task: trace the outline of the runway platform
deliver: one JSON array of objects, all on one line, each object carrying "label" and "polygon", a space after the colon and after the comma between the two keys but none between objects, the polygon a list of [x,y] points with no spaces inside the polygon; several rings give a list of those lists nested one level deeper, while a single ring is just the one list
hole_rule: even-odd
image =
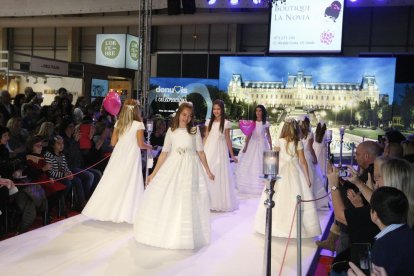
[{"label": "runway platform", "polygon": [[[165,250],[147,246],[137,243],[133,237],[133,226],[125,223],[120,224],[93,221],[82,215],[78,215],[61,221],[0,242],[0,275],[77,275],[193,275],[227,275],[245,275],[251,276],[262,275],[264,247],[264,236],[254,232],[253,225],[255,212],[259,202],[259,198],[240,198],[240,209],[231,213],[212,213],[212,240],[210,245],[197,250]],[[272,238],[272,275],[279,275],[280,268],[287,240],[283,238]],[[314,239],[304,239],[302,245],[302,270],[304,275],[308,272],[318,248],[314,245]],[[296,275],[296,239],[291,239],[283,268],[282,275]],[[331,216],[331,211],[324,211],[319,213],[322,230],[326,228]]]}]

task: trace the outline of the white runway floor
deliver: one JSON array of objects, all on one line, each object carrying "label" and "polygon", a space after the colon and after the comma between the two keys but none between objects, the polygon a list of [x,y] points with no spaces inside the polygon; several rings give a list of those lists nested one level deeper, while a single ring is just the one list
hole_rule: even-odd
[{"label": "white runway floor", "polygon": [[[246,275],[251,276],[262,275],[262,270],[264,247],[264,236],[253,232],[253,221],[259,198],[246,198],[240,200],[240,209],[231,213],[212,213],[212,241],[210,245],[195,251],[183,250],[165,250],[142,245],[136,242],[133,237],[133,226],[125,223],[121,224],[92,221],[81,214],[67,219],[7,240],[0,242],[0,275],[16,276],[25,275],[173,275],[227,275]],[[279,238],[273,238],[272,245],[272,275],[278,275],[287,239]],[[303,247],[302,272],[306,274],[316,253],[316,247],[313,239],[303,239]],[[296,240],[292,239],[290,243],[282,275],[296,275]],[[330,211],[320,212],[321,228],[325,229],[331,215]]]}]

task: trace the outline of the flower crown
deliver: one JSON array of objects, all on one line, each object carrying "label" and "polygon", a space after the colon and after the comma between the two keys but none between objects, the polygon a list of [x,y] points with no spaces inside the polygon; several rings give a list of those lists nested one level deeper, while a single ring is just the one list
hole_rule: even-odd
[{"label": "flower crown", "polygon": [[135,107],[139,105],[138,103],[134,105],[128,105],[124,106],[129,109],[127,110],[134,110]]},{"label": "flower crown", "polygon": [[182,101],[180,103],[179,101],[179,106],[180,106],[185,103],[191,106],[192,107],[193,107],[193,103],[192,102]]},{"label": "flower crown", "polygon": [[295,122],[295,119],[292,117],[286,117],[284,121],[286,123],[291,123]]}]

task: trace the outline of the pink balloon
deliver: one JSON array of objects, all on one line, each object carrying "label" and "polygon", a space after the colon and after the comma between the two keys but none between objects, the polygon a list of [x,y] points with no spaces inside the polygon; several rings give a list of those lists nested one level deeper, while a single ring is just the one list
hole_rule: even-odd
[{"label": "pink balloon", "polygon": [[247,136],[249,136],[254,130],[256,125],[255,121],[249,120],[240,120],[239,122],[239,126],[242,132]]},{"label": "pink balloon", "polygon": [[119,113],[121,106],[121,101],[119,96],[117,92],[112,91],[107,94],[103,101],[103,105],[106,111],[112,115],[116,115]]}]

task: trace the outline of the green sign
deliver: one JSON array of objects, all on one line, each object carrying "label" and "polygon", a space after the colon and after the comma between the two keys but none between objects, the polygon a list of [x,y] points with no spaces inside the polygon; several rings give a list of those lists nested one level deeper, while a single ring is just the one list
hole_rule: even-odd
[{"label": "green sign", "polygon": [[131,41],[130,45],[129,46],[130,57],[135,61],[137,61],[139,57],[139,47],[137,41]]},{"label": "green sign", "polygon": [[113,59],[117,58],[120,52],[120,45],[117,40],[110,38],[104,40],[101,45],[101,50],[103,55],[108,58]]}]

